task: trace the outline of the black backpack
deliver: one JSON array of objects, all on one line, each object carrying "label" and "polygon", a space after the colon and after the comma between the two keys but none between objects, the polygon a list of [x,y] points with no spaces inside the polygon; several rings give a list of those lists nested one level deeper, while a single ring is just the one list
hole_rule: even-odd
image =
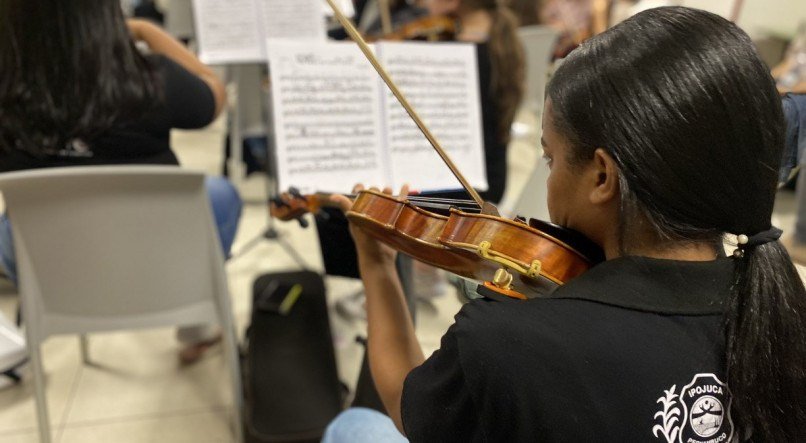
[{"label": "black backpack", "polygon": [[242,363],[245,397],[245,430],[247,442],[296,442],[319,441],[327,425],[342,410],[342,388],[338,378],[325,295],[324,281],[319,274],[308,271],[273,273],[262,275],[254,282],[251,324],[247,330]]}]

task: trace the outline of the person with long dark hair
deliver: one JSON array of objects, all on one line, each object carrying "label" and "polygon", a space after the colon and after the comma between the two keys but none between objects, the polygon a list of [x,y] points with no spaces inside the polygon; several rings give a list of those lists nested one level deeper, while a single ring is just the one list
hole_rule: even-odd
[{"label": "person with long dark hair", "polygon": [[[452,17],[456,19],[458,29],[456,41],[476,43],[478,62],[486,173],[489,187],[482,195],[485,200],[499,203],[505,191],[507,175],[507,150],[511,128],[525,91],[525,59],[524,50],[517,34],[518,21],[505,0],[424,0],[423,5],[431,15]],[[468,198],[463,191],[455,195],[460,198]]]},{"label": "person with long dark hair", "polygon": [[[325,441],[404,441],[456,441],[659,441],[663,442],[806,441],[806,290],[779,238],[782,232],[770,224],[784,135],[781,105],[773,80],[746,34],[722,17],[700,10],[675,7],[648,10],[581,44],[557,70],[548,87],[543,124],[543,145],[551,171],[547,181],[549,210],[553,221],[582,233],[601,246],[607,259],[546,297],[522,301],[475,300],[464,305],[433,356],[424,359],[395,274],[394,251],[353,228],[367,298],[370,368],[389,417],[367,410],[347,410],[330,425]],[[736,238],[736,248],[726,258],[723,246],[725,238]],[[344,210],[352,203],[340,197]]]},{"label": "person with long dark hair", "polygon": [[[49,167],[121,164],[155,164],[178,165],[178,159],[171,150],[169,134],[172,128],[198,128],[208,125],[223,109],[226,99],[224,85],[211,70],[180,44],[157,26],[142,20],[125,21],[119,2],[91,0],[60,1],[56,0],[3,0],[0,4],[0,172]],[[224,252],[227,256],[234,238],[241,210],[241,201],[234,187],[222,178],[207,177],[206,184]],[[180,341],[188,345],[179,355],[183,363],[195,361],[208,346],[221,337],[214,327],[180,328]],[[9,221],[3,215],[0,219],[0,255],[7,275],[14,279],[16,271]],[[144,42],[152,53],[146,56],[136,48],[136,41]]]}]

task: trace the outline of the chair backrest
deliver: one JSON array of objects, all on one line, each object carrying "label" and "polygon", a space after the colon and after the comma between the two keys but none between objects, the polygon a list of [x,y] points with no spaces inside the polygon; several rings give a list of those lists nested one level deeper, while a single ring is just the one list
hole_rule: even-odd
[{"label": "chair backrest", "polygon": [[546,221],[550,220],[547,203],[547,189],[546,182],[550,171],[545,161],[542,157],[538,157],[532,170],[528,178],[519,195],[513,205],[511,211],[508,211],[511,216],[521,216],[529,218],[535,218]]},{"label": "chair backrest", "polygon": [[539,113],[542,109],[545,87],[547,80],[549,65],[558,36],[558,32],[549,26],[541,25],[533,25],[519,28],[518,33],[525,50],[526,64],[526,93],[523,105],[530,111]]},{"label": "chair backrest", "polygon": [[53,334],[195,324],[217,320],[216,305],[226,299],[227,287],[221,250],[204,184],[204,174],[167,166],[95,166],[45,169],[0,174],[0,190],[4,195],[16,250],[19,287],[27,327],[35,327],[39,341]]}]

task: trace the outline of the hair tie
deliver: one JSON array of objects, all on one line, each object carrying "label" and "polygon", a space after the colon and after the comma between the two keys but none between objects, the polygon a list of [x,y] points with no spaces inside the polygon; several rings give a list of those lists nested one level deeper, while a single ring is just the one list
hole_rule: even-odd
[{"label": "hair tie", "polygon": [[740,257],[744,255],[744,251],[770,242],[777,241],[781,236],[783,232],[782,230],[773,226],[770,228],[748,237],[747,235],[742,234],[737,236],[738,246],[733,256]]}]

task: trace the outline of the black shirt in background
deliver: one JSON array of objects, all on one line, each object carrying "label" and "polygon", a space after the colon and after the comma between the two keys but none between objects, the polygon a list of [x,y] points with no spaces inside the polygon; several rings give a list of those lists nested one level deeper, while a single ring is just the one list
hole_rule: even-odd
[{"label": "black shirt in background", "polygon": [[215,100],[211,89],[204,81],[167,57],[156,55],[147,57],[154,70],[164,99],[156,101],[152,110],[137,120],[122,123],[94,139],[81,141],[89,148],[88,152],[68,150],[59,155],[36,157],[23,151],[13,149],[0,154],[0,172],[49,167],[118,164],[157,164],[178,165],[178,160],[170,148],[170,132],[171,128],[196,129],[208,125],[215,118]]},{"label": "black shirt in background", "polygon": [[[611,441],[628,442],[649,441],[666,442],[671,436],[683,434],[685,442],[731,441],[732,427],[729,415],[729,400],[724,383],[723,303],[727,299],[733,275],[733,259],[725,258],[710,262],[687,262],[626,257],[605,262],[558,289],[551,298],[506,302],[475,300],[465,305],[442,340],[441,347],[419,367],[412,370],[405,381],[402,400],[402,417],[406,434],[412,442],[458,442]],[[695,433],[691,420],[706,420],[706,424],[695,424],[704,437]],[[720,425],[708,428],[709,419]],[[704,407],[715,414],[702,414]]]}]

